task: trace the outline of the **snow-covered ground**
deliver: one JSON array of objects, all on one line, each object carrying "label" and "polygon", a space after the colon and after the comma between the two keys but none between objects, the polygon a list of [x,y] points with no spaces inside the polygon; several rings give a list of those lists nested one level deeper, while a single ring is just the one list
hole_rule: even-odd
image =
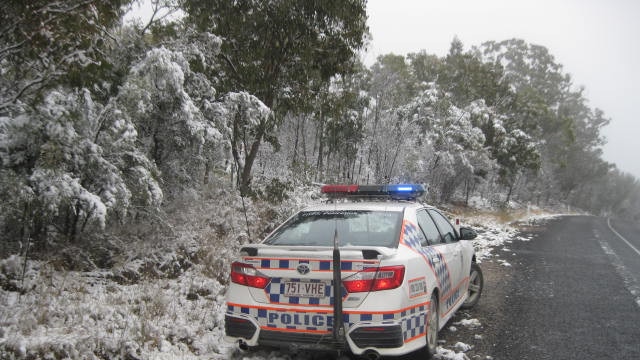
[{"label": "snow-covered ground", "polygon": [[[176,272],[177,276],[143,278],[136,281],[124,281],[121,275],[129,267],[143,267],[139,260],[132,260],[107,271],[79,272],[54,270],[54,264],[30,261],[25,265],[22,258],[14,256],[0,261],[0,359],[65,359],[232,359],[265,360],[314,358],[312,354],[291,354],[275,351],[262,351],[248,354],[239,351],[223,340],[225,303],[225,281],[216,270],[225,265],[234,249],[228,249],[223,253],[213,253]],[[479,215],[461,219],[478,230],[479,236],[474,242],[479,262],[494,258],[499,259],[499,251],[509,251],[508,244],[513,241],[526,241],[530,239],[521,236],[516,228],[491,216]],[[451,348],[440,347],[436,359],[464,359],[471,346],[458,342]],[[477,337],[481,337],[481,325],[477,319],[465,319],[451,326],[478,329]],[[518,219],[521,223],[534,222],[541,218],[526,215]],[[211,258],[220,262],[215,268],[211,266]],[[502,265],[509,266],[505,260]]]}]

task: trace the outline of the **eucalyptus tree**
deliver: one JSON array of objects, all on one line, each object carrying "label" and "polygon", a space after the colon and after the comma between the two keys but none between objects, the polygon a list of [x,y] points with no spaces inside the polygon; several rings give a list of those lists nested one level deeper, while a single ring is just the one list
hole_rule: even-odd
[{"label": "eucalyptus tree", "polygon": [[[485,138],[481,129],[473,124],[472,117],[477,110],[471,107],[459,108],[452,102],[451,95],[433,84],[430,88],[421,92],[408,103],[397,111],[400,118],[405,120],[405,125],[410,131],[396,141],[404,144],[402,170],[410,172],[403,176],[415,176],[418,180],[429,184],[432,189],[430,193],[435,201],[449,202],[461,185],[471,186],[470,182],[476,180],[474,177],[492,170],[493,166],[490,154],[484,146]],[[476,107],[482,106],[476,103]]]},{"label": "eucalyptus tree", "polygon": [[[504,127],[510,129],[516,129],[537,140],[536,149],[541,161],[552,164],[549,166],[542,166],[546,171],[543,175],[552,179],[551,181],[541,181],[534,176],[533,183],[546,184],[545,192],[559,191],[559,186],[556,178],[557,160],[569,140],[569,131],[570,123],[555,114],[553,109],[558,107],[564,90],[571,87],[570,77],[562,73],[562,66],[556,63],[554,58],[544,46],[532,45],[520,39],[512,39],[499,42],[490,41],[483,44],[474,51],[486,62],[503,68],[503,80],[513,92],[505,100],[499,103],[498,111],[506,115]],[[513,161],[507,149],[503,149],[499,158],[508,165],[501,170],[501,180],[512,192],[513,186],[508,185],[514,183],[520,173],[513,166],[517,166],[519,162]]]},{"label": "eucalyptus tree", "polygon": [[552,172],[544,175],[553,177],[554,181],[545,185],[545,192],[555,192],[557,196],[570,201],[571,194],[581,186],[599,176],[604,176],[606,169],[599,166],[601,147],[604,143],[599,130],[608,123],[603,113],[589,108],[580,88],[575,87],[569,74],[564,73],[562,67],[544,46],[529,44],[519,38],[504,41],[484,43],[478,50],[485,61],[502,66],[504,70],[504,78],[513,89],[514,94],[510,101],[501,104],[500,110],[508,115],[513,125],[539,141],[538,148],[542,161],[551,164],[544,167]]},{"label": "eucalyptus tree", "polygon": [[417,83],[430,83],[435,82],[439,79],[442,66],[443,66],[443,60],[436,55],[428,54],[424,49],[416,53],[408,53],[407,58],[411,71],[416,80]]},{"label": "eucalyptus tree", "polygon": [[562,117],[570,120],[569,139],[560,153],[559,151],[555,160],[557,165],[556,176],[563,198],[569,201],[573,201],[576,194],[582,189],[599,178],[608,176],[609,170],[607,165],[602,159],[602,147],[605,143],[605,140],[600,132],[602,127],[608,124],[609,120],[601,110],[597,109],[593,110],[588,107],[581,91],[566,94],[557,112]]},{"label": "eucalyptus tree", "polygon": [[[460,172],[467,175],[458,177],[465,179],[466,199],[475,184],[484,180],[495,170],[499,182],[508,189],[507,200],[508,200],[519,175],[530,170],[536,170],[539,165],[539,155],[533,139],[520,125],[509,112],[505,111],[505,104],[512,102],[516,95],[506,77],[501,63],[484,60],[477,50],[465,51],[462,42],[454,37],[448,54],[442,58],[435,58],[424,53],[410,54],[412,72],[425,81],[433,81],[443,93],[447,93],[447,102],[469,112],[469,120],[473,127],[482,130],[484,142],[483,146],[498,166],[496,170],[490,166],[477,167],[474,172]],[[437,106],[445,105],[444,112],[448,111],[444,101],[440,101]],[[448,182],[448,186],[453,186],[453,182]],[[446,194],[451,191],[442,191]]]},{"label": "eucalyptus tree", "polygon": [[279,119],[287,112],[303,108],[305,100],[311,97],[309,93],[317,89],[313,84],[327,81],[336,74],[345,74],[352,71],[355,55],[364,45],[367,31],[365,1],[359,0],[298,1],[294,0],[258,1],[254,0],[228,1],[224,0],[185,0],[186,21],[195,24],[198,29],[216,34],[222,38],[222,47],[218,56],[220,67],[210,75],[222,93],[243,91],[252,94],[274,112],[274,116],[264,117],[250,129],[251,142],[245,152],[243,161],[238,164],[242,169],[239,184],[241,192],[246,193],[250,190],[251,170],[262,142],[276,143],[277,139],[273,136]]},{"label": "eucalyptus tree", "polygon": [[[212,161],[218,147],[222,146],[222,133],[225,128],[222,122],[218,103],[215,102],[215,90],[203,74],[192,70],[189,59],[202,57],[201,50],[207,47],[201,43],[196,50],[198,55],[188,54],[187,49],[173,50],[163,47],[151,49],[142,60],[133,66],[116,99],[119,109],[130,118],[136,129],[141,150],[150,158],[162,173],[164,193],[171,195],[179,195],[182,190],[190,189],[202,183],[208,175],[208,164]],[[219,44],[219,40],[213,36],[211,40],[215,49]]]},{"label": "eucalyptus tree", "polygon": [[[508,101],[512,94],[509,84],[504,77],[503,69],[501,63],[486,62],[474,51],[465,51],[461,41],[456,36],[452,42],[449,52],[439,64],[437,82],[441,88],[452,95],[455,103],[461,106],[468,106],[472,101],[483,100],[487,106],[496,106]],[[418,62],[413,68],[418,68]],[[423,60],[418,57],[414,60]]]},{"label": "eucalyptus tree", "polygon": [[62,237],[75,242],[81,233],[105,225],[109,217],[122,218],[131,205],[158,204],[162,197],[155,168],[136,148],[135,129],[105,97],[98,100],[92,90],[113,85],[102,77],[102,69],[108,65],[108,48],[113,39],[112,31],[119,23],[126,1],[82,0],[52,1],[4,1],[0,11],[0,181],[0,199],[0,220],[7,238],[29,244],[32,240],[42,246]]},{"label": "eucalyptus tree", "polygon": [[397,109],[407,104],[420,91],[408,63],[403,55],[385,54],[378,57],[376,62],[371,66],[369,79],[368,94],[371,99],[369,118],[365,130],[367,134],[367,141],[364,145],[366,153],[366,166],[369,170],[370,181],[381,182],[388,182],[393,172],[392,168],[399,166],[397,153],[401,147],[398,142],[407,134],[409,124],[407,120],[398,116]]},{"label": "eucalyptus tree", "polygon": [[317,169],[320,176],[329,176],[336,181],[353,181],[357,171],[355,167],[357,159],[361,161],[360,150],[364,138],[365,112],[369,104],[369,97],[361,91],[363,83],[361,76],[336,76],[321,96],[320,110],[317,135],[318,145],[318,156]]},{"label": "eucalyptus tree", "polygon": [[32,1],[6,0],[0,8],[0,65],[2,72],[0,79],[0,113],[9,111],[9,108],[25,102],[32,104],[42,99],[40,91],[63,82],[71,83],[93,79],[91,69],[99,67],[103,59],[101,49],[113,26],[118,23],[123,12],[123,7],[130,0],[74,0],[58,1],[36,0]]}]

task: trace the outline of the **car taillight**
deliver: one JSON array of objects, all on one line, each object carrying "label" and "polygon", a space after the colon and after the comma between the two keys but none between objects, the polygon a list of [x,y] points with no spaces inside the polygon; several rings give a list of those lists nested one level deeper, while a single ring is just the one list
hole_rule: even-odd
[{"label": "car taillight", "polygon": [[404,266],[386,266],[388,267],[372,268],[368,268],[349,277],[343,280],[343,284],[346,290],[350,293],[375,291],[388,290],[398,288],[403,283],[405,269]]},{"label": "car taillight", "polygon": [[232,282],[242,285],[262,289],[266,287],[270,280],[269,278],[255,269],[252,265],[240,262],[234,262],[231,266],[231,278]]}]

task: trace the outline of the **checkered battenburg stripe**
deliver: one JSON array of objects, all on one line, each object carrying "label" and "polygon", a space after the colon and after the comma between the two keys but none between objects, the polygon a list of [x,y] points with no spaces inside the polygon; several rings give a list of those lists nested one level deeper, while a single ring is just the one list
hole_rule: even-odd
[{"label": "checkered battenburg stripe", "polygon": [[[271,259],[265,258],[245,257],[244,261],[253,265],[258,269],[291,270],[295,270],[301,264],[307,264],[312,273],[314,271],[333,271],[332,260],[295,259]],[[352,272],[362,271],[366,267],[375,266],[380,263],[377,261],[366,260],[364,261],[341,261],[341,271]]]},{"label": "checkered battenburg stripe", "polygon": [[420,229],[414,224],[408,221],[404,221],[404,230],[402,242],[414,251],[422,255],[427,261],[429,265],[436,275],[439,283],[442,294],[448,294],[452,288],[451,280],[449,271],[447,267],[446,261],[440,252],[429,246],[423,247],[420,242],[423,237],[419,234]]}]

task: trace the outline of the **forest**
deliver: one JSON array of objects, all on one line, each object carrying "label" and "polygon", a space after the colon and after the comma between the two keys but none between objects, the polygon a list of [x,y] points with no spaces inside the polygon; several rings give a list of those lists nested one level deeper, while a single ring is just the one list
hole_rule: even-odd
[{"label": "forest", "polygon": [[517,39],[491,39],[470,48],[454,37],[447,56],[435,56],[426,49],[406,55],[385,54],[368,67],[361,60],[370,40],[365,0],[298,1],[294,0],[152,0],[153,16],[145,22],[123,21],[137,0],[6,0],[0,10],[0,250],[3,256],[16,253],[45,257],[60,251],[63,264],[66,250],[92,248],[86,266],[110,266],[109,256],[98,256],[98,251],[116,252],[117,246],[208,229],[213,236],[225,237],[243,227],[251,241],[277,223],[321,183],[420,183],[428,187],[428,203],[503,209],[526,206],[569,208],[596,215],[611,215],[638,220],[640,215],[640,182],[602,159],[603,128],[611,121],[602,110],[590,107],[584,92],[544,46]]}]

